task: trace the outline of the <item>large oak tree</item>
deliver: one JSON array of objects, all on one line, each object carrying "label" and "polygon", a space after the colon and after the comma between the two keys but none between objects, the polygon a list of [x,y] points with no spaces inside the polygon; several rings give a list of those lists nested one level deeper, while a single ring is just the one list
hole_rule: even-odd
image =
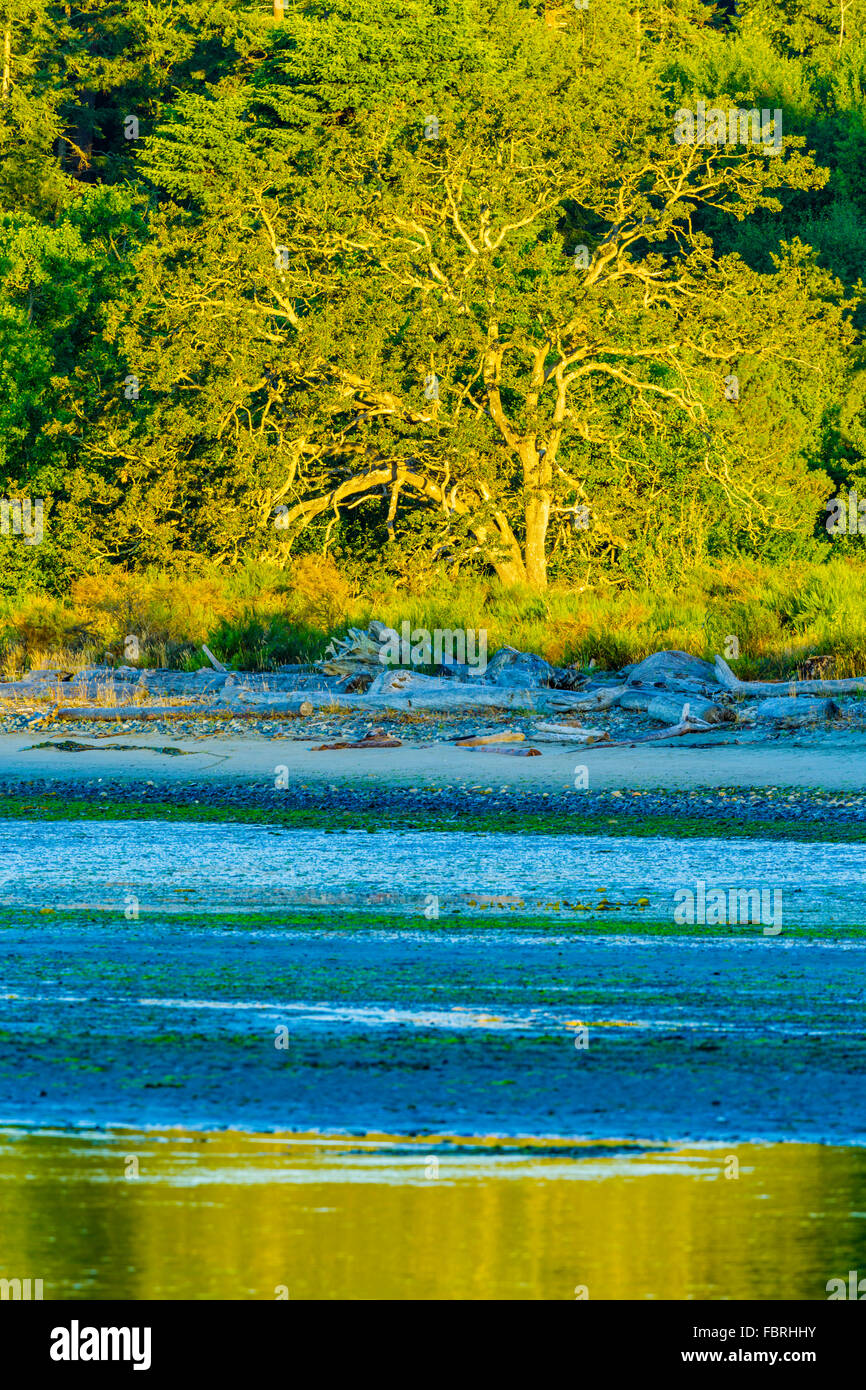
[{"label": "large oak tree", "polygon": [[[776,156],[762,146],[699,146],[675,142],[675,110],[700,98],[726,107],[751,105],[748,92],[677,93],[669,72],[676,52],[698,42],[704,10],[633,10],[626,4],[555,13],[555,22],[516,0],[387,0],[359,9],[330,4],[288,8],[269,55],[246,84],[183,99],[142,156],[144,169],[163,199],[149,294],[134,343],[160,396],[167,465],[195,446],[179,424],[185,412],[231,443],[257,477],[258,523],[277,521],[284,554],[307,526],[385,494],[392,531],[404,506],[429,505],[440,549],[484,557],[505,581],[545,587],[551,531],[605,529],[603,498],[588,491],[589,461],[600,454],[624,460],[649,438],[673,439],[737,514],[761,512],[761,488],[749,450],[749,399],[731,400],[730,377],[750,386],[754,425],[771,396],[802,395],[804,378],[831,387],[829,341],[843,332],[833,286],[796,247],[770,275],[756,275],[738,256],[717,256],[699,221],[705,208],[737,219],[778,206],[775,190],[818,188],[826,177],[793,140]],[[217,528],[244,505],[216,469],[210,522]]]}]

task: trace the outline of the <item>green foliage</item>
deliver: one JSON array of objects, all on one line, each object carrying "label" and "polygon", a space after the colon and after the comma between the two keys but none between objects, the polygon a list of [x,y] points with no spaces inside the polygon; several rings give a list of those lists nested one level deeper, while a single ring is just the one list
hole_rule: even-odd
[{"label": "green foliage", "polygon": [[729,635],[737,636],[741,655],[733,664],[741,677],[787,678],[808,655],[830,655],[836,676],[856,675],[866,669],[866,566],[861,556],[835,552],[828,562],[706,564],[693,566],[676,581],[614,586],[605,581],[551,587],[543,595],[524,587],[503,589],[495,579],[476,575],[414,577],[410,585],[373,571],[362,588],[321,557],[303,557],[284,569],[253,562],[230,570],[207,567],[185,574],[111,572],[106,578],[78,578],[63,598],[36,593],[0,600],[0,669],[9,677],[46,663],[73,669],[111,659],[124,661],[124,636],[131,632],[139,636],[142,667],[173,666],[193,670],[205,664],[201,642],[235,668],[271,670],[286,663],[317,661],[333,638],[376,617],[395,627],[485,630],[489,655],[505,644],[538,653],[555,664],[615,668],[639,660],[660,647],[683,649],[710,659],[725,651]]},{"label": "green foliage", "polygon": [[[754,0],[727,22],[697,0],[635,8],[623,0],[581,11],[511,0],[288,1],[283,24],[254,0],[77,0],[0,0],[0,42],[8,33],[11,59],[0,103],[0,495],[45,499],[45,539],[36,547],[0,535],[0,594],[65,594],[80,576],[221,568],[289,574],[298,555],[330,553],[355,586],[419,598],[459,582],[470,595],[495,572],[512,585],[588,592],[665,592],[684,571],[740,564],[811,565],[856,555],[857,538],[830,543],[823,525],[826,498],[866,477],[861,269],[866,243],[866,36],[862,0]],[[784,151],[694,149],[691,165],[672,138],[674,111],[696,102],[783,109]],[[342,614],[289,612],[282,611],[220,615],[212,628],[235,660],[307,657]],[[587,245],[593,269],[580,274],[567,253]],[[740,400],[725,400],[722,380],[736,373]],[[156,623],[154,642],[185,642]],[[436,372],[439,399],[425,397],[425,379]],[[439,120],[439,139],[424,139],[429,115]],[[140,138],[126,139],[126,117],[137,119]]]}]

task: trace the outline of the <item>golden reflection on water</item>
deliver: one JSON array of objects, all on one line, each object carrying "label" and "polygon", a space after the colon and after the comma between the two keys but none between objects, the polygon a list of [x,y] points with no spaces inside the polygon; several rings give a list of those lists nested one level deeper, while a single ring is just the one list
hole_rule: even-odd
[{"label": "golden reflection on water", "polygon": [[[473,1151],[456,1153],[431,1140],[355,1139],[329,1141],[311,1136],[117,1132],[90,1135],[18,1132],[0,1137],[0,1278],[43,1278],[45,1298],[274,1299],[282,1286],[292,1299],[574,1299],[576,1286],[586,1286],[590,1299],[826,1299],[826,1281],[866,1267],[866,1150],[802,1144],[752,1145],[626,1153],[600,1144],[573,1155],[472,1139]],[[726,1178],[731,1154],[739,1161],[739,1178]]]}]

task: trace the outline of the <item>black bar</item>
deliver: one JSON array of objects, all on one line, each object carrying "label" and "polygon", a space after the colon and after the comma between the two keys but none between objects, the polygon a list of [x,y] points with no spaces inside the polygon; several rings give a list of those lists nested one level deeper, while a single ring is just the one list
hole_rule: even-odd
[{"label": "black bar", "polygon": [[[484,1375],[486,1384],[498,1366],[513,1384],[521,1351],[530,1357],[539,1379],[550,1374],[555,1361],[569,1381],[611,1373],[667,1374],[676,1367],[699,1378],[711,1367],[735,1374],[740,1368],[808,1372],[825,1383],[832,1374],[858,1366],[866,1328],[863,1313],[849,1302],[608,1302],[576,1301],[566,1306],[505,1303],[371,1303],[360,1300],[349,1303],[255,1302],[5,1302],[0,1307],[4,1364],[17,1366],[16,1375],[49,1376],[53,1383],[100,1375],[149,1377],[162,1385],[166,1376],[214,1374],[224,1384],[228,1375],[279,1374],[283,1385],[333,1380],[335,1370],[363,1379],[380,1374],[386,1381],[457,1380],[465,1385],[470,1375]],[[86,1329],[130,1329],[129,1343],[118,1337],[118,1352],[129,1351],[129,1360],[52,1360],[51,1349],[72,1353],[77,1329],[77,1346],[88,1353],[96,1344]],[[148,1349],[143,1329],[150,1329],[149,1365],[144,1365]],[[133,1356],[143,1364],[134,1371]]]}]

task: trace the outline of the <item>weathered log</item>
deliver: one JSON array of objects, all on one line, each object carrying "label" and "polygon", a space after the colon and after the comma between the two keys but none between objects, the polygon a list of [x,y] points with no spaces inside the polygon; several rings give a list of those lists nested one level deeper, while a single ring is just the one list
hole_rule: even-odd
[{"label": "weathered log", "polygon": [[354,707],[360,709],[377,709],[442,712],[459,712],[463,710],[523,710],[541,713],[564,712],[604,708],[616,703],[625,687],[595,692],[589,696],[562,691],[544,689],[520,690],[492,687],[472,688],[455,683],[449,692],[419,692],[404,696],[358,697]]},{"label": "weathered log", "polygon": [[540,750],[530,747],[508,747],[484,745],[480,746],[470,747],[467,751],[475,753],[484,753],[514,756],[541,756]]},{"label": "weathered log", "polygon": [[204,715],[219,713],[234,717],[269,718],[295,713],[309,713],[315,710],[339,709],[356,711],[381,708],[381,703],[368,701],[362,696],[329,691],[306,690],[271,694],[252,694],[245,696],[241,693],[225,694],[214,704],[198,707]]},{"label": "weathered log", "polygon": [[45,697],[47,691],[40,690],[38,682],[20,681],[0,683],[0,701],[17,700],[23,699],[31,702],[35,699]]},{"label": "weathered log", "polygon": [[646,712],[648,717],[664,722],[671,720],[676,723],[688,722],[689,718],[711,725],[736,722],[736,713],[729,708],[693,695],[686,699],[670,696],[660,696],[648,706]]},{"label": "weathered log", "polygon": [[41,668],[29,671],[22,679],[27,682],[36,684],[46,681],[55,683],[74,679],[74,672],[65,667],[58,668]]},{"label": "weathered log", "polygon": [[628,670],[628,684],[645,686],[660,685],[665,688],[680,688],[683,683],[689,687],[708,685],[714,686],[718,678],[709,662],[677,649],[654,653]]},{"label": "weathered log", "polygon": [[499,649],[487,664],[484,674],[484,679],[487,684],[512,688],[548,688],[556,674],[553,667],[542,658],[532,653],[520,652],[513,648],[507,646]]},{"label": "weathered log", "polygon": [[346,740],[314,747],[311,751],[332,751],[349,749],[353,750],[374,748],[393,748],[402,746],[402,741],[384,733],[383,729],[377,729],[369,732],[359,740]]},{"label": "weathered log", "polygon": [[634,690],[628,689],[619,702],[620,708],[628,710],[638,710],[645,712],[651,703],[659,697],[658,692],[654,690]]},{"label": "weathered log", "polygon": [[222,673],[227,673],[228,669],[224,664],[219,661],[205,644],[202,644],[202,649],[207,659],[215,671]]},{"label": "weathered log", "polygon": [[744,697],[764,696],[828,695],[842,695],[866,692],[866,678],[827,680],[816,679],[781,682],[740,681],[723,658],[716,655],[715,665],[720,683],[728,690]]},{"label": "weathered log", "polygon": [[464,747],[472,747],[513,742],[520,742],[525,739],[525,735],[518,731],[506,730],[490,734],[461,737],[454,740],[455,746]]},{"label": "weathered log", "polygon": [[157,673],[143,675],[136,688],[139,695],[155,699],[175,698],[197,700],[206,694],[218,694],[229,688],[234,678],[228,674],[215,672],[202,667],[204,677],[197,673]]},{"label": "weathered log", "polygon": [[[579,710],[602,709],[612,707],[620,703],[628,690],[628,686],[624,684],[615,686],[604,686],[573,696],[567,696],[563,691],[559,696],[560,700],[569,699],[567,704],[554,704],[555,708],[572,708]],[[549,698],[553,701],[558,697],[551,691]]]},{"label": "weathered log", "polygon": [[609,740],[610,736],[606,731],[591,729],[586,729],[571,725],[561,724],[537,724],[532,733],[532,738],[536,740],[563,742],[569,741],[584,744],[592,743],[601,740]]},{"label": "weathered log", "polygon": [[800,723],[831,719],[838,716],[841,712],[839,707],[833,700],[802,696],[797,697],[773,698],[762,701],[754,711],[755,717],[758,721],[775,721],[793,719]]},{"label": "weathered log", "polygon": [[629,691],[621,698],[620,707],[629,710],[641,710],[651,718],[657,719],[661,722],[678,723],[689,717],[711,724],[735,722],[736,716],[733,710],[695,695],[660,695],[652,691]]},{"label": "weathered log", "polygon": [[213,708],[200,706],[158,706],[150,707],[129,705],[118,707],[89,707],[83,706],[59,707],[45,713],[41,718],[67,721],[80,720],[96,720],[113,721],[149,719],[161,719],[171,716],[181,716],[186,718],[197,715],[213,715]]},{"label": "weathered log", "polygon": [[392,697],[405,698],[435,694],[443,694],[450,699],[456,698],[457,694],[454,683],[446,678],[429,676],[406,668],[392,668],[381,670],[374,678],[366,692],[372,698]]},{"label": "weathered log", "polygon": [[712,699],[719,694],[721,688],[717,679],[710,682],[693,680],[677,677],[668,677],[652,683],[659,692],[668,691],[682,694],[685,699],[690,695],[697,695],[707,699]]},{"label": "weathered log", "polygon": [[689,719],[669,728],[656,733],[629,740],[591,745],[602,748],[630,747],[652,741],[659,741],[696,732],[704,733],[713,731],[713,726],[702,721]]}]

